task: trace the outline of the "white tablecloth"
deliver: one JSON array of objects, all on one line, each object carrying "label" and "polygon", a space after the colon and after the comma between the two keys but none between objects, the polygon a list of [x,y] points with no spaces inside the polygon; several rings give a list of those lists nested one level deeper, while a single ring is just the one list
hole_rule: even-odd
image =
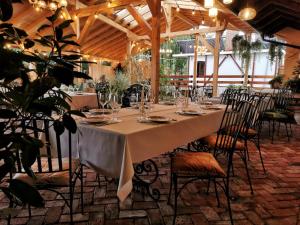
[{"label": "white tablecloth", "polygon": [[[152,115],[158,115],[167,116],[176,120],[167,124],[155,124],[141,123],[137,122],[138,112],[133,109],[122,109],[119,116],[122,122],[103,126],[97,126],[78,124],[78,132],[72,136],[73,155],[79,157],[83,163],[89,166],[98,172],[108,176],[119,178],[119,184],[117,194],[122,202],[130,193],[132,189],[132,179],[134,175],[133,163],[141,162],[169,151],[217,131],[220,125],[224,110],[212,111],[205,111],[206,115],[196,116],[184,116],[176,114],[176,108],[172,106],[155,105]],[[67,136],[64,136],[61,144],[66,146]]]}]

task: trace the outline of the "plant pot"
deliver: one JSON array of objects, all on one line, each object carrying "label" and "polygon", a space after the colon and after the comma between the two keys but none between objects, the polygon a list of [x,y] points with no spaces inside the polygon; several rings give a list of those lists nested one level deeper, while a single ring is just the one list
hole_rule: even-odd
[{"label": "plant pot", "polygon": [[281,83],[279,82],[275,82],[271,84],[271,88],[274,89],[279,89],[281,85]]}]

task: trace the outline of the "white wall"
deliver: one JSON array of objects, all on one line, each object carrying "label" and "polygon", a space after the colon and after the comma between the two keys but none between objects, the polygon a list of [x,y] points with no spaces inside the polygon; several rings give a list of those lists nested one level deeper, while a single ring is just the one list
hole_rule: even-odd
[{"label": "white wall", "polygon": [[[268,52],[261,52],[256,54],[255,64],[254,71],[254,75],[275,75],[275,61],[272,65],[268,57]],[[241,75],[243,74],[230,55],[231,53],[224,53],[220,53],[219,63],[221,63],[224,58],[228,55],[227,57],[222,64],[219,69],[219,75]],[[207,55],[206,74],[209,76],[213,74],[213,66],[214,60],[212,54]],[[192,75],[194,74],[194,56],[188,56],[189,60],[189,74]],[[248,75],[252,75],[253,56],[252,54]],[[234,81],[240,81],[243,79],[227,78],[221,78],[221,80],[225,81],[229,80]],[[242,69],[241,61],[238,56],[233,56],[240,67]],[[255,81],[269,81],[269,79],[265,78],[256,78]],[[205,61],[205,56],[198,56],[198,61]],[[256,84],[255,87],[269,87],[269,85]]]}]

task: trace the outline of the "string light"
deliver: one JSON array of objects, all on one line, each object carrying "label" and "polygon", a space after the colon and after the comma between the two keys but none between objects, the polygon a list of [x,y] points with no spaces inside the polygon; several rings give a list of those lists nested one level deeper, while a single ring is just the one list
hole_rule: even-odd
[{"label": "string light", "polygon": [[64,7],[64,8],[68,6],[68,1],[66,0],[29,0],[29,3],[32,4],[36,11],[40,11],[46,9],[48,9],[52,11],[56,11],[58,9],[56,8]]},{"label": "string light", "polygon": [[233,0],[223,0],[223,3],[226,4],[231,4]]},{"label": "string light", "polygon": [[96,18],[97,20],[98,16],[97,13],[96,15],[95,13],[94,18]]},{"label": "string light", "polygon": [[180,8],[178,4],[177,5],[176,11],[179,12],[180,10]]},{"label": "string light", "polygon": [[112,2],[109,0],[107,4],[108,7],[111,7]]},{"label": "string light", "polygon": [[192,14],[193,15],[195,15],[195,9],[193,9]]},{"label": "string light", "polygon": [[202,19],[201,24],[204,25],[205,23],[204,19]]}]

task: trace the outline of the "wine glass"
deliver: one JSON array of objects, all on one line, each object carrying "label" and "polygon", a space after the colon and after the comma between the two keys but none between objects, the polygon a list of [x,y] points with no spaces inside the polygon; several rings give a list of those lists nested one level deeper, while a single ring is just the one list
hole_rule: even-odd
[{"label": "wine glass", "polygon": [[99,102],[101,106],[102,110],[102,113],[104,116],[105,106],[109,102],[110,98],[110,93],[106,92],[102,92],[104,93],[100,93],[99,96]]},{"label": "wine glass", "polygon": [[122,97],[121,97],[114,93],[110,95],[110,105],[112,109],[112,120],[115,121],[117,120],[117,115],[121,108],[122,102]]}]

